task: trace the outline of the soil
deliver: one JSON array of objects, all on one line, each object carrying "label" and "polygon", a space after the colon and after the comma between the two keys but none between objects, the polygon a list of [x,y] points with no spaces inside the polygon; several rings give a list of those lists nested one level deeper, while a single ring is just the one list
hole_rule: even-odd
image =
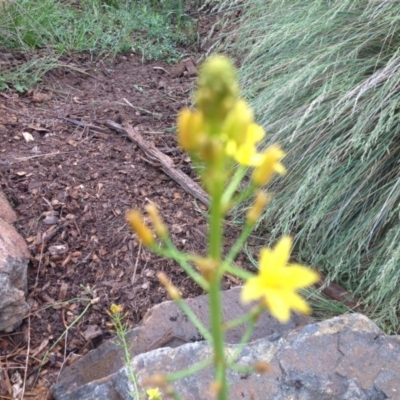
[{"label": "soil", "polygon": [[[124,216],[130,208],[142,208],[151,201],[156,203],[177,247],[188,252],[203,252],[206,244],[205,206],[195,200],[157,167],[147,161],[142,151],[125,137],[111,130],[106,124],[107,120],[130,124],[147,140],[173,159],[176,166],[195,180],[190,160],[177,146],[174,127],[178,110],[189,104],[196,70],[184,67],[189,59],[196,65],[200,55],[189,48],[192,55],[173,67],[162,62],[143,63],[140,56],[126,54],[111,58],[92,59],[88,54],[79,54],[62,60],[63,67],[51,70],[33,91],[21,95],[14,92],[0,92],[0,186],[20,217],[14,225],[28,243],[31,253],[28,283],[28,300],[31,311],[19,329],[8,335],[0,333],[0,399],[12,399],[12,384],[25,381],[25,399],[49,399],[49,387],[55,383],[62,369],[113,335],[107,311],[113,303],[124,305],[127,326],[138,324],[148,308],[167,299],[166,291],[157,280],[156,273],[163,270],[186,298],[202,294],[201,289],[190,280],[175,262],[160,258],[141,246],[127,225]],[[18,59],[18,55],[0,52],[0,60]],[[223,286],[228,289],[235,283],[228,279]],[[235,234],[233,227],[227,237]]]}]

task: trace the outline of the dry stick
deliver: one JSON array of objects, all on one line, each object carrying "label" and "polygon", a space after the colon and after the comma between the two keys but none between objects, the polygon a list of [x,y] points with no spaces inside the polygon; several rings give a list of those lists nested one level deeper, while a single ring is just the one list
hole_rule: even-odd
[{"label": "dry stick", "polygon": [[[147,114],[149,114],[156,118],[161,118],[162,116],[162,114],[160,113],[150,111],[141,107],[132,105],[126,98],[121,99],[127,104],[124,105],[127,105],[132,108],[139,111],[143,112]],[[117,103],[120,104],[122,103]]]},{"label": "dry stick", "polygon": [[27,348],[26,358],[24,372],[24,376],[21,398],[21,400],[25,399],[24,398],[24,397],[26,386],[27,374],[29,358],[30,348],[30,341],[31,337],[30,328],[30,315],[28,318],[28,329]]},{"label": "dry stick", "polygon": [[153,143],[146,141],[131,125],[122,126],[119,124],[109,120],[106,122],[109,127],[116,131],[129,137],[135,144],[139,146],[146,156],[146,161],[159,165],[163,172],[176,182],[185,190],[204,204],[209,206],[210,202],[208,194],[195,182],[180,170],[175,168],[173,160],[168,156],[163,153],[156,148]]}]

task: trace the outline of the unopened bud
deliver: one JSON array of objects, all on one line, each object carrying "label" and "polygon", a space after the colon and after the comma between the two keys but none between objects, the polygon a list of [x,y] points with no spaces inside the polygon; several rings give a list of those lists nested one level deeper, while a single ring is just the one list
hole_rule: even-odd
[{"label": "unopened bud", "polygon": [[236,70],[231,60],[225,56],[219,55],[213,55],[206,60],[201,67],[198,80],[198,89],[196,93],[196,107],[204,114],[205,118],[209,118],[213,120],[217,118],[222,122],[234,105],[239,91],[237,81]]},{"label": "unopened bud", "polygon": [[247,213],[246,218],[248,224],[253,225],[257,222],[261,215],[265,207],[270,201],[270,196],[265,193],[266,192],[260,191],[258,192],[257,192],[255,200],[253,205]]},{"label": "unopened bud", "polygon": [[195,256],[193,260],[193,261],[198,268],[205,279],[209,282],[212,280],[217,269],[219,264],[218,262],[210,258],[206,258],[200,257]]},{"label": "unopened bud", "polygon": [[264,373],[271,372],[273,371],[273,367],[269,364],[265,362],[261,361],[257,361],[254,366],[254,368],[255,372],[260,373]]},{"label": "unopened bud", "polygon": [[177,120],[178,140],[179,144],[184,150],[189,151],[196,150],[201,139],[204,134],[203,116],[200,112],[191,110],[185,107],[180,113]]},{"label": "unopened bud", "polygon": [[145,224],[143,218],[141,214],[138,210],[131,210],[126,214],[126,218],[131,228],[138,236],[142,243],[146,246],[150,246],[154,243],[154,239],[153,235],[151,231]]},{"label": "unopened bud", "polygon": [[258,167],[255,168],[252,175],[252,180],[255,185],[260,186],[268,183],[272,176],[276,173],[283,175],[286,173],[286,169],[280,162],[285,155],[285,154],[278,145],[273,145],[266,149],[266,151],[262,154],[263,159]]},{"label": "unopened bud", "polygon": [[169,296],[172,300],[178,300],[182,297],[179,291],[170,281],[166,274],[162,272],[157,273],[157,277],[161,283],[165,288],[166,289]]},{"label": "unopened bud", "polygon": [[239,98],[225,120],[223,131],[228,136],[230,140],[232,140],[236,143],[237,147],[246,141],[246,135],[248,128],[253,122],[253,113],[251,109],[245,101]]},{"label": "unopened bud", "polygon": [[160,216],[157,208],[155,204],[153,203],[149,203],[145,208],[150,218],[155,230],[158,237],[162,238],[166,238],[168,235],[168,230],[166,226],[163,222]]},{"label": "unopened bud", "polygon": [[156,386],[162,388],[167,387],[168,383],[166,375],[162,374],[155,374],[147,378],[143,379],[143,386]]}]

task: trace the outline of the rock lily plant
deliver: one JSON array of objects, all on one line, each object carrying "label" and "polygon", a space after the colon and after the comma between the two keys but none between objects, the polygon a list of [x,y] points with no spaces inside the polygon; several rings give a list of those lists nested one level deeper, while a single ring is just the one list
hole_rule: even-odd
[{"label": "rock lily plant", "polygon": [[[157,275],[170,297],[174,300],[213,348],[213,359],[195,365],[190,369],[172,374],[155,376],[152,382],[163,390],[165,394],[173,393],[170,383],[195,372],[211,364],[214,366],[214,379],[209,388],[217,400],[227,400],[230,394],[225,374],[229,368],[239,368],[235,363],[252,334],[257,318],[266,309],[282,323],[289,321],[291,310],[306,314],[310,313],[310,307],[297,291],[318,281],[318,273],[304,266],[288,263],[292,242],[290,237],[284,236],[273,249],[265,248],[261,250],[259,262],[259,273],[256,275],[232,265],[271,197],[261,188],[277,174],[285,174],[285,169],[281,162],[285,154],[278,145],[272,145],[259,153],[257,147],[265,135],[263,128],[255,123],[252,111],[246,101],[240,98],[235,67],[229,59],[219,54],[207,59],[201,67],[195,95],[195,109],[184,108],[178,116],[178,140],[181,147],[189,153],[195,163],[202,166],[198,169],[204,186],[210,197],[208,244],[207,255],[203,256],[183,253],[178,250],[170,238],[167,227],[163,222],[154,203],[145,207],[153,228],[147,227],[140,210],[128,211],[126,218],[132,228],[137,234],[143,244],[159,255],[175,260],[184,270],[209,295],[210,313],[210,332],[206,329],[182,299],[179,291],[162,271]],[[222,321],[221,283],[226,272],[244,281],[240,299],[245,303],[255,302],[254,308],[247,314],[229,322]],[[253,203],[247,212],[245,224],[239,237],[225,257],[222,253],[223,225],[227,212],[239,203],[253,199]],[[246,322],[247,328],[233,355],[227,356],[225,349],[225,331]],[[243,180],[249,168],[252,168],[250,182],[244,185]],[[268,369],[266,365],[253,366],[257,371]]]}]

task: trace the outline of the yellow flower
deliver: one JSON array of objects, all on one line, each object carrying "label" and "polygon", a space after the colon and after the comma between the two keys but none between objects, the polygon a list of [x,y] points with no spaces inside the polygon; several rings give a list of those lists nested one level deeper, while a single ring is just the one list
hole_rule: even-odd
[{"label": "yellow flower", "polygon": [[123,305],[118,305],[113,303],[110,307],[110,311],[112,315],[121,314],[123,310]]},{"label": "yellow flower", "polygon": [[306,302],[296,291],[311,285],[317,282],[319,278],[318,274],[314,271],[304,266],[296,264],[287,264],[289,258],[292,241],[289,236],[284,236],[277,244],[273,250],[269,249],[262,249],[260,256],[260,269],[258,275],[248,279],[244,285],[241,295],[241,300],[246,303],[256,300],[260,300],[269,310],[274,317],[283,323],[288,322],[290,318],[290,311],[293,310],[306,314],[310,314],[310,308]]},{"label": "yellow flower", "polygon": [[250,124],[245,132],[243,132],[244,141],[240,144],[233,140],[230,140],[227,142],[226,149],[227,154],[235,159],[239,163],[245,166],[257,166],[261,164],[264,160],[264,155],[257,152],[257,145],[261,139],[266,135],[262,127],[254,123]]},{"label": "yellow flower", "polygon": [[201,140],[204,135],[204,126],[203,117],[202,113],[185,108],[179,114],[177,120],[177,125],[178,141],[181,147],[185,150],[189,151],[196,150]]},{"label": "yellow flower", "polygon": [[159,389],[157,388],[152,388],[154,389],[150,389],[146,390],[146,394],[148,395],[148,400],[160,400],[162,399],[162,395]]},{"label": "yellow flower", "polygon": [[286,171],[285,167],[280,163],[281,159],[285,156],[285,154],[278,145],[273,145],[268,147],[262,155],[262,159],[258,166],[254,170],[252,176],[253,183],[259,186],[266,184],[272,177],[276,173],[283,175],[287,172]]},{"label": "yellow flower", "polygon": [[236,101],[234,106],[230,112],[224,122],[223,132],[228,136],[229,140],[233,140],[238,146],[246,141],[246,133],[249,127],[253,122],[253,113],[247,102],[242,99]]},{"label": "yellow flower", "polygon": [[154,239],[153,235],[151,231],[145,224],[142,217],[141,213],[137,210],[131,210],[126,214],[126,218],[131,227],[134,232],[136,232],[139,238],[145,246],[150,246],[154,243]]}]

